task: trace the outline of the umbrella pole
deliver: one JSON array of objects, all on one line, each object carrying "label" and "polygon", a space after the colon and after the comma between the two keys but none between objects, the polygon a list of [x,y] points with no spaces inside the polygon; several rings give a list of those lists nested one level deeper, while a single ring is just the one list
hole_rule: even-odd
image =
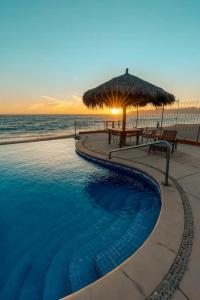
[{"label": "umbrella pole", "polygon": [[126,140],[126,132],[125,134],[126,126],[126,107],[123,107],[122,122],[122,132],[120,134],[120,149],[124,144],[125,146]]},{"label": "umbrella pole", "polygon": [[137,107],[137,113],[136,122],[136,126],[135,126],[137,129],[138,121],[138,105]]},{"label": "umbrella pole", "polygon": [[125,131],[126,129],[126,107],[123,107],[123,112],[122,125],[122,130]]}]

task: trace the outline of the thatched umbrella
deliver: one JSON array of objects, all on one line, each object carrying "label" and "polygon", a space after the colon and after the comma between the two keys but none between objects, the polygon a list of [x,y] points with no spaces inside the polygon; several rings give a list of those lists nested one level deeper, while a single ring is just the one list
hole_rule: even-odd
[{"label": "thatched umbrella", "polygon": [[123,110],[123,115],[122,130],[125,130],[126,124],[126,108],[132,106],[143,106],[147,104],[147,103],[151,103],[156,106],[160,106],[164,104],[169,104],[175,101],[175,96],[165,91],[161,88],[147,82],[135,76],[128,73],[128,69],[127,68],[125,74],[114,78],[107,82],[99,86],[84,93],[83,97],[83,101],[86,106],[93,108],[98,107],[102,108],[105,106],[110,108],[113,107],[121,107]]}]

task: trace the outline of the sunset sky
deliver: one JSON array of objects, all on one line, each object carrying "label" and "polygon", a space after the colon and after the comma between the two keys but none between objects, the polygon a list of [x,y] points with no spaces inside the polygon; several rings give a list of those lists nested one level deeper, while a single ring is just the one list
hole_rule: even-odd
[{"label": "sunset sky", "polygon": [[[158,85],[175,94],[176,98],[186,101],[200,100],[200,37],[199,33],[200,23],[200,0],[170,0],[166,1],[158,0],[144,1],[126,0],[61,0],[57,1],[49,0],[9,0],[0,2],[0,113],[87,113],[92,111],[85,108],[82,102],[82,96],[85,91],[98,85],[116,76],[123,74],[127,66],[130,73]],[[101,113],[100,109],[94,113]]]}]

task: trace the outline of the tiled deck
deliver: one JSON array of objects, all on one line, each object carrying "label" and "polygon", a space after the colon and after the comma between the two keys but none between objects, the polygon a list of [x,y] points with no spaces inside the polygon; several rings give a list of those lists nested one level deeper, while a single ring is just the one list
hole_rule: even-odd
[{"label": "tiled deck", "polygon": [[[200,283],[199,285],[200,271],[199,257],[200,249],[200,238],[199,240],[200,229],[200,151],[199,147],[187,145],[178,145],[178,149],[171,158],[170,163],[170,176],[183,188],[190,203],[192,209],[194,221],[194,227],[195,233],[193,243],[192,252],[188,264],[187,269],[181,282],[172,299],[177,300],[200,300]],[[165,155],[159,152],[148,154],[148,148],[143,148],[141,149],[135,149],[114,153],[112,160],[128,165],[143,169],[147,172],[154,174],[154,172],[160,173],[161,181],[164,181],[164,175],[160,172],[164,172],[165,168]],[[107,136],[105,133],[92,134],[84,135],[84,142],[82,142],[82,151],[84,149],[92,154],[107,159],[109,151],[118,147],[117,141],[113,141],[111,145],[108,145]],[[101,293],[103,298],[99,297],[91,296],[91,292],[89,288],[84,296],[80,293],[76,296],[68,299],[99,299],[106,300],[115,298],[105,298],[105,294]],[[131,286],[128,287],[129,295],[125,296],[124,292],[118,299],[133,299],[137,300],[146,298],[147,294],[145,292],[142,298],[134,292],[131,296]],[[168,259],[163,250],[163,262]],[[142,280],[140,273],[141,269],[138,269],[138,279]],[[152,277],[156,275],[156,270],[152,268]],[[127,283],[124,282],[124,287],[122,288],[125,293]],[[124,278],[120,278],[122,286]],[[129,141],[129,143],[134,144],[134,141]],[[119,276],[119,272],[115,275],[110,275],[115,276]],[[173,229],[178,231],[178,227]],[[150,261],[147,257],[147,263]],[[171,232],[171,236],[175,233]],[[163,273],[163,277],[167,274]],[[87,298],[86,293],[89,293]]]}]

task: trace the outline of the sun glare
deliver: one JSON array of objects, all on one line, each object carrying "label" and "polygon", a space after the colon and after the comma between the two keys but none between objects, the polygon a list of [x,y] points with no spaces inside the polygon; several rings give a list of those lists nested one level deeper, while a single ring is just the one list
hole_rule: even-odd
[{"label": "sun glare", "polygon": [[112,114],[120,114],[121,113],[121,109],[119,108],[112,108],[111,111]]}]

